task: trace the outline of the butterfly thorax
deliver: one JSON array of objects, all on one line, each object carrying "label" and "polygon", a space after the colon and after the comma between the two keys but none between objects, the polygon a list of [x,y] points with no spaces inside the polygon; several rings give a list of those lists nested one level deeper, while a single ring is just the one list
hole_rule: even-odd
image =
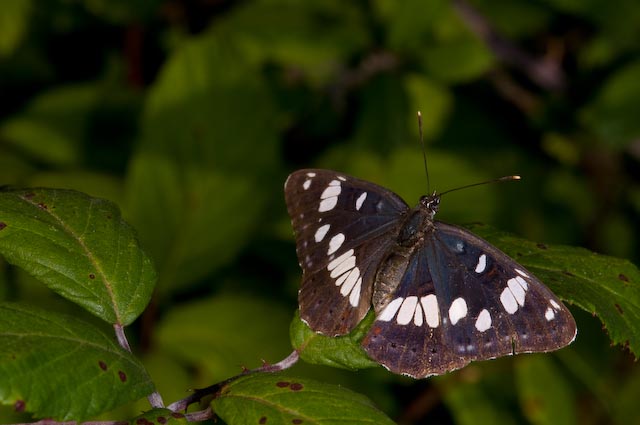
[{"label": "butterfly thorax", "polygon": [[404,218],[400,220],[396,240],[396,245],[390,247],[382,262],[375,279],[375,288],[372,302],[376,312],[382,310],[389,302],[407,268],[409,262],[414,253],[424,245],[426,237],[435,230],[433,219],[438,209],[440,199],[437,193],[431,195],[423,196],[416,207],[407,211]]}]

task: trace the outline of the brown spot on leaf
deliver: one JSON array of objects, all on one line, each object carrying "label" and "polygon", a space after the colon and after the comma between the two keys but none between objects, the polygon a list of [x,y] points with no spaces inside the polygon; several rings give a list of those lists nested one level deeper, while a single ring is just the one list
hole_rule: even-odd
[{"label": "brown spot on leaf", "polygon": [[291,384],[288,382],[284,381],[280,381],[276,383],[276,386],[280,388],[285,388],[289,386]]},{"label": "brown spot on leaf", "polygon": [[167,422],[167,418],[163,416],[158,416],[156,419],[158,423],[163,424],[165,424]]},{"label": "brown spot on leaf", "polygon": [[267,417],[263,416],[259,419],[259,424],[266,424],[267,422]]},{"label": "brown spot on leaf", "polygon": [[47,210],[48,208],[48,207],[45,203],[41,202],[37,204],[39,208],[43,210]]},{"label": "brown spot on leaf", "polygon": [[127,381],[127,377],[125,373],[122,371],[118,371],[119,378],[123,383]]},{"label": "brown spot on leaf", "polygon": [[624,314],[622,309],[619,304],[615,303],[615,307],[619,313],[619,314],[623,315]]},{"label": "brown spot on leaf", "polygon": [[184,418],[184,415],[180,413],[176,412],[175,412],[171,414],[172,417],[177,419],[181,419]]},{"label": "brown spot on leaf", "polygon": [[7,224],[3,222],[0,222],[0,231],[7,227]]},{"label": "brown spot on leaf", "polygon": [[17,400],[14,404],[14,408],[16,412],[24,412],[25,410],[26,404],[24,400]]},{"label": "brown spot on leaf", "polygon": [[144,425],[146,423],[146,419],[144,418],[139,418],[136,420],[136,424],[139,425]]},{"label": "brown spot on leaf", "polygon": [[[618,275],[618,279],[624,282],[629,282],[629,280],[627,276],[621,273]],[[1,227],[0,229],[1,231]]]},{"label": "brown spot on leaf", "polygon": [[294,391],[299,391],[303,389],[304,388],[302,384],[300,383],[292,383],[290,387],[291,390]]},{"label": "brown spot on leaf", "polygon": [[104,371],[106,371],[108,367],[107,368],[107,364],[103,361],[101,360],[97,363],[99,363],[99,367]]},{"label": "brown spot on leaf", "polygon": [[32,192],[28,192],[30,193],[26,193],[24,196],[25,199],[30,200],[34,197],[35,197],[35,194]]},{"label": "brown spot on leaf", "polygon": [[540,249],[544,250],[548,249],[547,245],[543,243],[537,243],[536,246]]},{"label": "brown spot on leaf", "polygon": [[95,279],[95,274],[91,273],[90,272],[89,277],[91,280]]},{"label": "brown spot on leaf", "polygon": [[293,419],[292,422],[294,424],[302,424],[303,422],[303,420],[301,419],[295,418],[297,419]]},{"label": "brown spot on leaf", "polygon": [[568,271],[564,270],[561,272],[567,276],[574,277],[576,276],[572,273]]}]

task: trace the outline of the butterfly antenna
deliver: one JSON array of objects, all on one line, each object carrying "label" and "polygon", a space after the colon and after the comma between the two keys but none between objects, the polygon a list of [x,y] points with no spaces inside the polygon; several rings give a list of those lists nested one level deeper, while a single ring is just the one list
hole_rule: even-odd
[{"label": "butterfly antenna", "polygon": [[422,118],[421,111],[417,112],[418,125],[419,135],[419,139],[422,151],[424,167],[426,175],[427,185],[427,193],[431,193],[430,190],[430,183],[426,155],[426,150],[423,137]]},{"label": "butterfly antenna", "polygon": [[517,175],[512,175],[510,176],[506,176],[482,182],[466,185],[448,190],[439,194],[439,196],[455,191],[468,188],[477,186],[482,185],[494,183],[509,181],[521,180],[521,176]]}]

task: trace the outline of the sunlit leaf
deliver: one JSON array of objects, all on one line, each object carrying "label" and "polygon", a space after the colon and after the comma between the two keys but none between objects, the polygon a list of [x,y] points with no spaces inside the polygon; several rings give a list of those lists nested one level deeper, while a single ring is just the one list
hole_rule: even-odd
[{"label": "sunlit leaf", "polygon": [[80,305],[95,315],[110,323],[129,324],[134,321],[147,305],[155,284],[155,271],[150,260],[140,248],[133,230],[122,218],[116,205],[103,199],[93,198],[79,192],[53,189],[29,189],[23,190],[0,191],[0,253],[11,263],[21,267],[64,297]]},{"label": "sunlit leaf", "polygon": [[30,412],[39,417],[49,417],[60,420],[80,420],[112,409],[123,404],[140,398],[152,392],[154,387],[142,364],[130,353],[120,347],[113,336],[108,336],[94,327],[72,317],[11,303],[0,303],[0,402],[13,405],[16,410]]},{"label": "sunlit leaf", "polygon": [[341,423],[348,424],[393,424],[391,420],[373,405],[368,398],[342,387],[314,381],[279,375],[263,375],[249,376],[236,380],[223,387],[220,393],[211,403],[214,412],[229,425],[260,424],[333,424]]}]

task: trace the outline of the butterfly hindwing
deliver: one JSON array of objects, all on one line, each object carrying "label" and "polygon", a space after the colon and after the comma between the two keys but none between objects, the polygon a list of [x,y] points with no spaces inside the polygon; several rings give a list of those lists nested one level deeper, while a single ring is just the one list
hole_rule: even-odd
[{"label": "butterfly hindwing", "polygon": [[285,199],[296,237],[297,253],[303,276],[299,297],[300,316],[314,331],[333,336],[348,333],[359,323],[370,308],[374,279],[378,265],[394,238],[388,234],[397,232],[398,218],[409,208],[397,195],[377,185],[332,171],[308,169],[292,173],[285,184]]},{"label": "butterfly hindwing", "polygon": [[570,343],[575,338],[576,328],[572,315],[551,292],[529,272],[492,245],[464,229],[435,221],[435,228],[427,233],[423,243],[415,248],[405,267],[398,271],[399,284],[394,292],[388,296],[386,305],[378,307],[377,319],[362,343],[369,356],[394,372],[417,377],[436,375],[460,368],[472,361],[489,359],[516,353],[553,351]]}]

